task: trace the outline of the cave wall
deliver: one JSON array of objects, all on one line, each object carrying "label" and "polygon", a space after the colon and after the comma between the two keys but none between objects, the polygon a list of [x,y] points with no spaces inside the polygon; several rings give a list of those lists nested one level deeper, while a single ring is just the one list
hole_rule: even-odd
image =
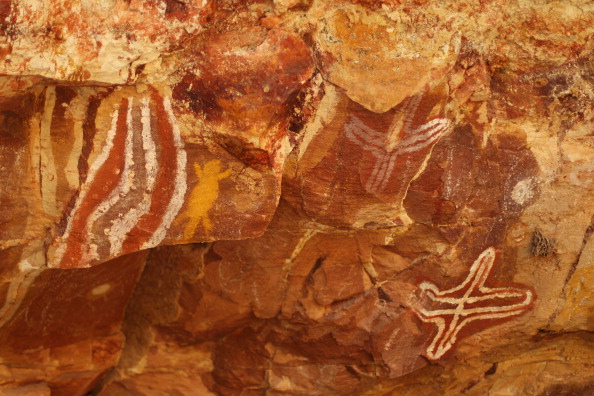
[{"label": "cave wall", "polygon": [[594,105],[594,4],[585,0],[541,1],[513,0],[427,1],[323,0],[7,0],[0,4],[0,391],[6,395],[587,395],[594,392]]}]

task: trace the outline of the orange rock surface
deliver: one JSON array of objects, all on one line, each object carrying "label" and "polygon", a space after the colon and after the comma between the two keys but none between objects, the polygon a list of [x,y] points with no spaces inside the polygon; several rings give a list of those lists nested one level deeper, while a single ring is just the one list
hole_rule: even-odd
[{"label": "orange rock surface", "polygon": [[0,394],[61,396],[256,395],[392,396],[407,395],[589,395],[594,393],[594,81],[594,4],[585,0],[534,2],[519,0],[422,1],[340,0],[5,0],[0,7]]}]

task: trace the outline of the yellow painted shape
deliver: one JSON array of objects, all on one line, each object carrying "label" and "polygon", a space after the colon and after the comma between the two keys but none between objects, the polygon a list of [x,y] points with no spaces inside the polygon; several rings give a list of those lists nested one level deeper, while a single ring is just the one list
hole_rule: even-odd
[{"label": "yellow painted shape", "polygon": [[219,181],[228,177],[232,174],[230,168],[221,173],[221,165],[219,160],[210,160],[202,168],[199,163],[194,163],[195,173],[199,180],[197,184],[192,190],[189,197],[186,209],[182,214],[178,220],[179,221],[186,219],[188,220],[184,230],[184,239],[190,239],[195,233],[197,228],[201,223],[205,233],[209,234],[212,226],[208,213],[214,204],[219,194]]}]

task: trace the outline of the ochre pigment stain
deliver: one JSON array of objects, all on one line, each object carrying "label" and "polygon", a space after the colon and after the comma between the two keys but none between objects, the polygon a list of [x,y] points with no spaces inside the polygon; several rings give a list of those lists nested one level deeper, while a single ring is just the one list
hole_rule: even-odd
[{"label": "ochre pigment stain", "polygon": [[212,230],[212,224],[208,213],[214,204],[219,195],[219,181],[228,177],[232,174],[230,168],[223,172],[221,172],[220,160],[211,160],[206,163],[203,168],[197,163],[194,164],[195,172],[199,182],[193,189],[188,200],[187,208],[176,221],[182,221],[188,219],[184,229],[184,237],[186,240],[192,237],[201,223],[206,235]]}]

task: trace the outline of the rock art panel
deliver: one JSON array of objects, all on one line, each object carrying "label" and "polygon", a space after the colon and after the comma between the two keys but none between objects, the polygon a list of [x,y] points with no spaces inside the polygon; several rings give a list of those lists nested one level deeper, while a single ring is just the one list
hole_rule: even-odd
[{"label": "rock art panel", "polygon": [[0,3],[0,394],[87,395],[428,395],[588,394],[593,382],[592,306],[594,210],[594,4],[586,0],[555,0],[540,4],[513,0],[427,2],[352,0],[149,0],[9,0]]},{"label": "rock art panel", "polygon": [[[109,242],[109,253],[101,256],[114,257],[129,252],[157,245],[161,242],[182,205],[187,186],[186,175],[187,157],[169,99],[164,99],[155,92],[150,96],[144,97],[136,107],[133,97],[122,98],[117,108],[111,115],[111,125],[107,133],[104,145],[91,163],[85,180],[67,218],[65,229],[57,241],[53,256],[54,265],[62,267],[77,267],[99,259],[98,246],[94,241],[94,227],[105,227],[103,233]],[[135,141],[142,141],[142,151],[134,152]],[[104,219],[111,214],[112,219],[109,225]],[[159,141],[159,154],[156,149],[155,139]],[[152,116],[148,101],[152,101]]]},{"label": "rock art panel", "polygon": [[[437,230],[424,230],[425,240],[415,252],[400,249],[407,237],[417,239],[416,235],[395,235],[388,231],[337,232],[329,228],[312,228],[313,223],[303,221],[290,205],[282,203],[268,231],[260,238],[238,242],[222,242],[181,250],[175,247],[162,248],[152,253],[149,262],[153,269],[140,284],[135,317],[152,319],[153,344],[143,344],[152,367],[147,372],[156,371],[163,352],[175,345],[192,345],[188,357],[195,354],[210,363],[190,371],[180,389],[193,384],[216,394],[232,394],[246,388],[269,389],[280,394],[292,388],[282,378],[287,376],[309,394],[351,394],[354,389],[361,392],[369,386],[365,378],[395,378],[422,368],[429,362],[421,356],[436,360],[449,356],[455,344],[464,342],[480,329],[493,328],[496,335],[515,338],[522,334],[497,325],[518,317],[519,329],[529,324],[519,318],[537,302],[532,288],[501,280],[501,270],[495,271],[495,248],[486,249],[469,269],[465,267],[460,283],[451,288],[441,287],[430,281],[419,283],[418,279],[431,270],[437,273],[435,262],[448,256],[440,247],[448,235]],[[136,372],[140,359],[137,354],[134,363],[120,367],[120,376],[111,387],[128,386],[140,389],[151,381],[147,377]],[[154,288],[166,288],[172,295],[164,299],[170,307],[157,312],[146,296]],[[143,318],[130,328],[134,335],[148,331]],[[459,236],[459,246],[469,245],[468,236]],[[183,364],[171,363],[178,370],[188,370]],[[449,256],[464,254],[452,249]],[[298,371],[307,372],[302,379]]]},{"label": "rock art panel", "polygon": [[[128,253],[175,241],[207,240],[222,232],[230,238],[255,236],[262,230],[275,207],[278,191],[277,175],[270,167],[241,171],[245,165],[221,149],[212,148],[206,143],[186,143],[180,131],[180,123],[173,110],[170,98],[152,86],[142,93],[128,89],[110,92],[103,90],[100,97],[85,95],[89,102],[77,108],[85,113],[76,115],[86,121],[73,121],[62,111],[65,106],[56,106],[56,102],[69,104],[62,95],[76,96],[76,91],[48,87],[45,91],[45,111],[47,124],[41,123],[47,141],[43,147],[41,182],[44,208],[47,214],[61,219],[56,231],[57,237],[49,250],[49,266],[69,268],[86,266]],[[217,213],[223,210],[236,211],[233,228],[228,228]],[[238,200],[218,200],[221,191],[237,191]],[[87,130],[88,139],[83,143],[72,138]],[[262,191],[277,191],[271,196],[263,196]],[[67,162],[62,160],[64,151],[69,149]]]},{"label": "rock art panel", "polygon": [[437,327],[437,332],[427,350],[427,356],[431,359],[439,359],[452,348],[461,332],[474,321],[492,321],[508,318],[524,313],[534,301],[535,297],[531,290],[508,287],[501,287],[493,288],[485,285],[495,261],[495,249],[491,247],[485,250],[477,259],[470,268],[468,276],[457,286],[446,290],[441,290],[434,284],[428,281],[423,282],[418,286],[421,296],[430,301],[431,305],[439,307],[435,309],[426,309],[421,306],[415,308],[415,312],[423,322],[431,323]]},{"label": "rock art panel", "polygon": [[[407,193],[410,182],[422,172],[431,154],[432,148],[450,129],[450,122],[444,115],[445,95],[443,86],[432,89],[428,88],[407,98],[395,108],[383,114],[377,114],[365,109],[338,92],[332,119],[326,120],[325,134],[316,134],[300,154],[300,159],[295,165],[295,171],[289,170],[287,176],[288,200],[294,199],[310,217],[322,222],[359,227],[370,226],[394,226],[410,224],[410,220],[402,206],[402,202]],[[361,206],[355,211],[346,211],[355,201]],[[293,191],[301,193],[299,197],[290,197]],[[384,218],[380,220],[374,213],[383,213]],[[321,152],[319,147],[324,147],[325,151]]]},{"label": "rock art panel", "polygon": [[[395,167],[398,157],[409,153],[422,152],[426,148],[431,148],[448,129],[449,121],[444,118],[436,118],[429,120],[413,129],[413,123],[418,117],[417,113],[423,94],[408,98],[402,103],[402,107],[385,134],[380,133],[364,124],[360,119],[352,114],[344,129],[346,137],[351,141],[374,157],[374,163],[371,169],[371,173],[365,177],[364,187],[365,191],[371,194],[375,194],[384,192],[395,171],[402,170]],[[401,172],[398,172],[398,177],[402,178]],[[394,137],[400,135],[400,139]]]},{"label": "rock art panel", "polygon": [[[205,73],[213,59],[194,61],[192,74],[182,69],[183,81],[175,85],[173,92],[164,87],[142,85],[137,88],[63,87],[50,85],[39,89],[39,180],[44,214],[59,223],[55,230],[56,237],[49,250],[49,266],[71,268],[90,266],[120,255],[166,243],[210,240],[224,235],[232,239],[259,235],[272,215],[278,198],[280,171],[291,144],[288,118],[271,119],[271,114],[282,110],[291,113],[291,96],[307,82],[313,71],[309,51],[301,41],[281,30],[273,30],[250,58],[240,52],[227,61],[242,63],[244,76],[256,68],[275,67],[275,72],[253,78],[253,89],[260,93],[263,86],[273,89],[262,104],[248,103],[255,94],[244,90],[239,96],[233,93],[246,84],[226,69],[219,71],[218,80],[226,79],[227,88],[226,104],[216,105],[231,116],[225,119],[233,128],[209,116],[201,124],[198,117],[214,113],[204,106],[203,98],[213,95],[223,97],[192,75]],[[222,37],[208,43],[207,48],[211,56],[225,58],[229,43]],[[244,132],[253,131],[255,138],[235,139],[238,122],[244,122]],[[233,210],[237,215],[224,217],[234,226],[213,220],[221,210]],[[218,201],[220,190],[226,196],[230,188],[238,199]],[[213,170],[224,166],[219,183],[213,184]],[[248,46],[244,36],[228,36],[237,41],[237,45]],[[203,86],[198,95],[192,90]]]},{"label": "rock art panel", "polygon": [[[13,152],[8,139],[2,147],[18,156],[10,165],[16,167],[11,174],[31,174],[6,185],[6,204],[17,187],[34,191],[12,209],[22,211],[21,218],[7,214],[15,223],[10,235],[2,236],[3,246],[10,247],[33,238],[38,240],[53,239],[48,248],[48,266],[74,269],[97,264],[118,256],[161,244],[213,240],[223,236],[234,239],[260,235],[272,216],[280,195],[280,179],[284,160],[294,144],[296,133],[309,116],[296,113],[296,105],[305,103],[301,90],[316,91],[312,53],[302,39],[286,30],[277,28],[259,29],[241,27],[238,31],[199,34],[200,28],[195,28],[193,39],[181,53],[174,54],[165,61],[175,77],[170,85],[139,83],[135,86],[110,86],[93,83],[62,84],[38,78],[7,77],[2,89],[20,94],[6,100],[6,108],[20,109],[18,118],[7,111],[3,119],[9,135],[21,140],[19,149]],[[154,4],[133,6],[116,2],[115,7],[124,14],[135,12],[155,17],[165,10],[164,26],[147,26],[146,37],[131,37],[130,41],[157,38],[156,46],[167,41],[162,35],[167,29],[200,20],[210,12],[226,14],[229,10],[208,4],[170,3],[162,10]],[[56,26],[73,11],[42,10],[41,3],[15,3],[6,5],[6,14],[20,20],[15,26],[26,24],[20,12],[27,9]],[[101,11],[94,6],[86,7],[70,21],[66,31],[80,27],[85,19]],[[25,45],[33,31],[15,31],[10,26],[5,29],[14,33],[9,39]],[[144,65],[150,61],[142,56],[131,80],[147,80]],[[224,170],[215,191],[210,172],[216,163]],[[111,22],[101,32],[111,32],[125,21],[107,18]],[[219,216],[229,210],[234,216]],[[181,28],[180,37],[190,33]],[[227,200],[229,190],[235,199]]]},{"label": "rock art panel", "polygon": [[199,181],[197,185],[192,189],[186,211],[177,218],[182,221],[186,218],[186,224],[184,228],[184,238],[189,240],[194,234],[198,226],[202,226],[206,234],[211,230],[212,226],[208,213],[212,207],[219,195],[219,181],[228,177],[232,174],[230,168],[221,173],[221,168],[220,161],[216,160],[211,160],[202,166],[196,162],[194,165],[195,172]]}]

